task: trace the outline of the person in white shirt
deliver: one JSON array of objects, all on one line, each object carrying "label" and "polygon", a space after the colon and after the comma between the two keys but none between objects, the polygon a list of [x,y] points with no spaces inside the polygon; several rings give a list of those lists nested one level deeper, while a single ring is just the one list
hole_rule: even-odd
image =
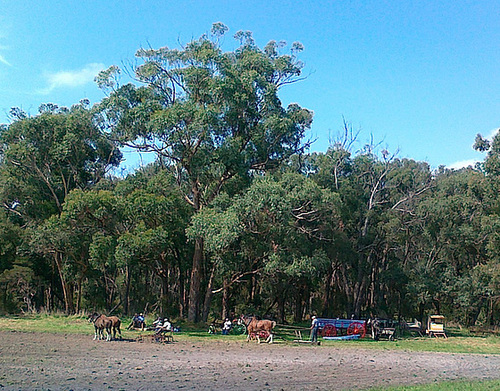
[{"label": "person in white shirt", "polygon": [[227,317],[223,325],[222,331],[222,335],[228,335],[230,330],[232,326],[232,323]]}]

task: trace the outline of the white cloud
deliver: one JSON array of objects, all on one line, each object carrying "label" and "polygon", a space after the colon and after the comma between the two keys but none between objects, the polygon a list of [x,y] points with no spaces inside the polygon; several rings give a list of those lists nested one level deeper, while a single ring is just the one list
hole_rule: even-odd
[{"label": "white cloud", "polygon": [[81,86],[93,82],[94,78],[101,70],[105,69],[105,65],[100,63],[91,63],[78,70],[62,71],[54,73],[46,73],[45,76],[48,86],[38,92],[42,94],[47,94],[58,88],[72,88]]},{"label": "white cloud", "polygon": [[[12,66],[1,53],[0,56],[0,63],[1,63],[8,66]],[[10,49],[7,46],[3,45],[0,44],[0,50],[2,51]],[[4,40],[6,37],[6,36],[0,29],[0,40]],[[2,22],[2,18],[0,16],[0,23]]]},{"label": "white cloud", "polygon": [[0,63],[4,63],[2,64],[9,66],[13,66],[4,58],[6,57],[3,57],[0,53]]},{"label": "white cloud", "polygon": [[491,130],[488,135],[489,136],[486,136],[487,139],[492,140],[493,138],[500,129],[498,128]]},{"label": "white cloud", "polygon": [[447,166],[447,168],[452,169],[459,170],[457,169],[465,168],[470,166],[474,167],[476,163],[481,162],[477,159],[467,159],[469,160],[458,161]]}]

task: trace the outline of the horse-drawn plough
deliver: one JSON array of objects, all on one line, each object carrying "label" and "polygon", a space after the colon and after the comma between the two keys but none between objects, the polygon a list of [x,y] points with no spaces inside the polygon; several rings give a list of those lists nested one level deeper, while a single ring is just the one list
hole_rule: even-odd
[{"label": "horse-drawn plough", "polygon": [[139,335],[136,339],[136,342],[140,342],[161,343],[169,343],[174,342],[173,333],[171,332],[164,332],[160,333],[148,334],[143,334]]}]

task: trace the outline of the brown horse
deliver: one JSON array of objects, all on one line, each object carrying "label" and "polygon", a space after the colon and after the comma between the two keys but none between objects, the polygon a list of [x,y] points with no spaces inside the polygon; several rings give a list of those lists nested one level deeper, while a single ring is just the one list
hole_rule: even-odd
[{"label": "brown horse", "polygon": [[115,316],[111,316],[107,318],[110,320],[111,320],[111,325],[113,333],[113,339],[116,339],[116,334],[118,330],[118,332],[121,340],[122,338],[121,330],[120,328],[121,324],[121,320],[117,317]]},{"label": "brown horse", "polygon": [[111,338],[111,334],[112,322],[109,318],[104,315],[99,315],[98,313],[94,313],[89,317],[88,321],[94,324],[95,333],[94,334],[94,340],[99,340],[104,339],[104,331],[106,331],[106,339],[108,342]]},{"label": "brown horse", "polygon": [[104,339],[104,331],[106,331],[106,340],[109,341],[112,339],[116,339],[117,330],[121,340],[122,336],[120,326],[121,326],[121,322],[119,318],[115,316],[108,317],[104,315],[100,315],[97,313],[95,313],[90,316],[88,320],[94,324],[95,331],[94,340],[99,339]]},{"label": "brown horse", "polygon": [[256,338],[259,344],[261,342],[260,339],[261,337],[266,338],[266,342],[271,343],[273,342],[273,336],[272,329],[276,326],[276,322],[267,319],[259,320],[254,316],[243,316],[242,314],[241,319],[247,329],[248,334],[247,338],[247,342],[252,338]]}]

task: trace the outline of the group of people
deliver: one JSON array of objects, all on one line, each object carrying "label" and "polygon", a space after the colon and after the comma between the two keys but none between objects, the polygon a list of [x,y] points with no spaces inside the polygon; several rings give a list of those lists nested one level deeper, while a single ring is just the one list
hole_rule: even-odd
[{"label": "group of people", "polygon": [[164,332],[172,332],[172,325],[168,318],[158,317],[153,323],[154,331],[155,329],[155,334],[160,334]]},{"label": "group of people", "polygon": [[[152,324],[152,328],[147,330],[153,329],[155,332],[155,334],[159,334],[163,332],[169,332],[173,331],[172,325],[169,319],[162,317],[158,317]],[[136,313],[133,317],[131,322],[127,329],[136,328],[134,329],[139,329],[143,332],[146,328],[145,316],[141,312],[140,314]]]}]

